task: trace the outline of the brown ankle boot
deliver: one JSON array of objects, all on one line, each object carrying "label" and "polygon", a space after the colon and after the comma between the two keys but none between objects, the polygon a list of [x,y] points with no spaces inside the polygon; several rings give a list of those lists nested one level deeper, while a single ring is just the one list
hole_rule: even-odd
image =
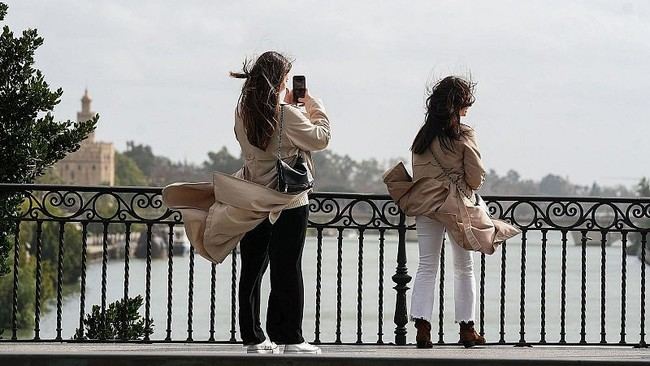
[{"label": "brown ankle boot", "polygon": [[427,321],[423,319],[415,319],[415,326],[417,330],[416,340],[417,348],[432,348],[433,344],[431,341],[431,333],[430,335],[431,328],[431,324]]},{"label": "brown ankle boot", "polygon": [[482,345],[486,343],[485,338],[481,336],[474,330],[474,324],[473,320],[468,322],[460,322],[460,338],[459,343],[463,344],[467,348],[472,347],[476,345]]}]

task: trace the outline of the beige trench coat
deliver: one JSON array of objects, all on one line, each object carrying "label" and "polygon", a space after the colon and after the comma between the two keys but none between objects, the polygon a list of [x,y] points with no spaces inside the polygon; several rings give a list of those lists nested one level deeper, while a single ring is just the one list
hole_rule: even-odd
[{"label": "beige trench coat", "polygon": [[[245,161],[242,169],[232,175],[217,172],[213,176],[213,183],[176,183],[163,188],[163,201],[170,208],[179,210],[182,214],[188,239],[198,254],[215,263],[221,263],[236,246],[243,236],[267,218],[273,223],[277,220],[283,210],[308,204],[308,191],[295,194],[286,194],[276,191],[277,185],[276,165],[279,141],[278,137],[279,131],[276,129],[266,150],[262,150],[248,143],[245,128],[240,117],[236,112],[235,119],[235,136],[240,144]],[[280,156],[291,165],[302,150],[309,169],[313,172],[313,165],[310,152],[323,149],[328,145],[330,138],[330,124],[322,102],[318,99],[309,98],[306,102],[305,113],[292,105],[285,105]]]},{"label": "beige trench coat", "polygon": [[409,216],[426,216],[441,222],[456,243],[466,249],[492,254],[500,243],[520,233],[519,229],[501,220],[491,218],[484,208],[478,206],[470,199],[483,182],[485,171],[482,164],[474,132],[469,126],[461,125],[467,135],[457,141],[452,152],[443,149],[436,138],[428,153],[413,155],[413,165],[414,179],[410,176],[401,162],[384,174],[384,181],[391,196],[405,214]]},{"label": "beige trench coat", "polygon": [[170,208],[179,210],[182,214],[187,236],[196,253],[214,263],[221,263],[232,251],[243,236],[267,218],[273,223],[278,219],[283,209],[297,199],[297,195],[285,194],[264,186],[230,175],[216,172],[213,176],[213,183],[206,182],[200,183],[175,183],[163,188],[163,202]]},{"label": "beige trench coat", "polygon": [[[284,116],[280,154],[283,160],[292,166],[301,152],[312,174],[315,175],[311,152],[326,149],[330,139],[330,124],[321,99],[308,98],[305,104],[305,113],[293,105],[283,104]],[[275,131],[267,148],[263,151],[249,143],[243,121],[237,112],[235,114],[235,135],[240,145],[245,162],[243,168],[235,174],[241,178],[275,189],[277,188],[277,178],[276,165],[279,141],[278,137],[279,129]]]}]

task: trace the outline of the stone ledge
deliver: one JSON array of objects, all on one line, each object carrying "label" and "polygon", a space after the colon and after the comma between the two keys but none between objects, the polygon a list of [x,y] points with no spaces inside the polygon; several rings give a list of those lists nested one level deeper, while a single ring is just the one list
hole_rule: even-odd
[{"label": "stone ledge", "polygon": [[497,365],[524,365],[528,366],[547,365],[650,365],[650,351],[646,349],[636,349],[625,347],[568,347],[538,346],[530,348],[517,348],[510,346],[490,346],[468,349],[452,346],[437,347],[427,350],[416,349],[412,346],[322,346],[323,355],[246,355],[240,345],[185,344],[85,344],[63,343],[11,343],[1,342],[0,347],[0,366],[43,365],[51,366],[68,365],[101,366],[110,365],[143,366],[166,366],[179,365],[202,366],[212,365],[229,366],[251,365],[262,366],[294,366],[299,365],[322,366],[391,366],[403,364],[409,366],[432,365],[439,366],[454,365],[488,366]]}]

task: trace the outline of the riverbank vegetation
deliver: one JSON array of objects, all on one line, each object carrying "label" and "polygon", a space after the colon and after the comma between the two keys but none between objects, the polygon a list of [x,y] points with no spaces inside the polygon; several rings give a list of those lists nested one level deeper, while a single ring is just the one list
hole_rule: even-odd
[{"label": "riverbank vegetation", "polygon": [[[211,173],[217,171],[232,173],[238,170],[243,164],[243,158],[232,154],[224,147],[217,151],[208,152],[206,160],[199,164],[184,162],[175,162],[164,156],[156,155],[151,146],[140,144],[130,141],[125,152],[118,153],[119,157],[116,161],[116,179],[120,184],[133,185],[163,186],[172,182],[185,181],[211,181]],[[347,155],[341,155],[329,150],[313,153],[316,170],[316,191],[387,193],[381,177],[383,172],[400,160],[408,161],[402,157],[380,161],[376,159],[356,160]],[[613,186],[603,186],[595,182],[591,185],[581,185],[573,183],[568,179],[555,174],[548,174],[539,180],[525,179],[515,170],[511,170],[502,175],[493,170],[488,170],[485,182],[480,192],[485,195],[527,195],[578,196],[631,197],[639,195],[637,187]]]}]

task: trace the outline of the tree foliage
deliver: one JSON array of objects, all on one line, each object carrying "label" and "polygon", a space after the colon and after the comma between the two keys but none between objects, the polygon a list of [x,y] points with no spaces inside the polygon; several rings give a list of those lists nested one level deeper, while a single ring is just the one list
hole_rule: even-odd
[{"label": "tree foliage", "polygon": [[203,170],[209,172],[218,171],[226,173],[231,174],[235,172],[241,168],[243,164],[243,157],[236,158],[229,153],[228,149],[224,146],[220,151],[216,152],[208,152],[208,160],[203,162]]},{"label": "tree foliage", "polygon": [[[18,311],[16,315],[16,321],[18,329],[26,329],[32,325],[34,321],[35,285],[35,269],[36,265],[35,257],[27,257],[25,248],[21,248],[20,261],[20,269],[18,279],[20,285],[18,288],[17,299]],[[13,284],[13,276],[0,277],[0,301],[3,305],[0,308],[0,328],[7,329],[11,329],[12,320]],[[54,290],[50,282],[46,282],[41,288],[41,295],[50,296],[54,294]],[[47,273],[46,278],[50,277],[51,273]],[[11,258],[13,261],[13,252]]]},{"label": "tree foliage", "polygon": [[115,184],[119,186],[145,186],[149,184],[147,178],[143,172],[138,166],[135,160],[123,153],[115,152]]},{"label": "tree foliage", "polygon": [[[41,71],[35,68],[35,52],[43,43],[43,38],[39,36],[36,29],[27,29],[17,38],[6,24],[0,36],[0,182],[11,183],[31,183],[57,161],[79,148],[81,142],[95,129],[98,117],[83,122],[55,121],[52,111],[59,102],[63,93],[62,89],[51,90]],[[9,238],[15,225],[8,220],[0,220],[0,275],[7,274],[9,270],[7,262],[11,246]],[[22,199],[14,195],[0,194],[0,219],[13,215]],[[7,10],[6,4],[0,2],[0,21],[4,20]]]},{"label": "tree foliage", "polygon": [[[338,154],[330,150],[312,153],[315,169],[315,190],[323,192],[348,192],[387,193],[382,178],[383,172],[401,160],[408,164],[408,159],[397,158],[380,161],[376,159],[356,160],[347,155]],[[172,162],[169,158],[155,154],[150,146],[135,143],[131,141],[127,143],[127,151],[123,154],[130,157],[145,175],[149,185],[160,186],[179,181],[210,181],[213,171],[232,173],[238,170],[243,165],[243,156],[238,158],[225,147],[215,152],[209,152],[206,160],[200,165],[184,162]],[[516,171],[511,169],[501,176],[494,169],[487,172],[485,182],[480,192],[485,195],[530,195],[619,197],[632,196],[636,193],[623,185],[613,186],[601,186],[594,182],[592,185],[580,185],[572,183],[569,179],[555,174],[548,174],[540,180],[525,179]]]},{"label": "tree foliage", "polygon": [[63,185],[65,184],[65,180],[60,176],[54,168],[50,168],[42,175],[36,178],[35,181],[36,184],[44,184]]},{"label": "tree foliage", "polygon": [[137,144],[132,141],[127,141],[127,149],[123,154],[134,161],[138,168],[144,173],[147,185],[154,186],[163,186],[172,182],[181,181],[194,181],[205,180],[209,178],[203,169],[193,164],[184,162],[173,162],[168,158],[163,156],[155,155],[151,146],[141,144]]},{"label": "tree foliage", "polygon": [[129,158],[133,161],[146,176],[151,176],[152,172],[154,168],[157,157],[153,153],[151,146],[140,144],[136,144],[132,141],[127,141],[127,150],[122,154]]},{"label": "tree foliage", "polygon": [[[37,244],[40,239],[41,255],[41,308],[43,312],[47,311],[52,304],[50,300],[56,295],[57,277],[60,236],[60,228],[59,223],[51,221],[42,222],[40,237],[38,236],[36,223],[25,221],[20,224],[19,248],[20,247],[19,277],[17,317],[17,325],[19,329],[25,329],[31,326],[34,320],[36,258]],[[62,280],[63,285],[76,284],[81,274],[81,266],[82,236],[81,229],[75,224],[69,223],[64,225]],[[0,306],[0,328],[8,329],[11,325],[13,293],[13,276],[0,277],[0,304],[7,304],[7,306]],[[63,215],[61,209],[47,204],[47,210],[58,217]],[[24,201],[22,209],[27,209],[29,203]],[[10,257],[13,263],[13,252]]]},{"label": "tree foliage", "polygon": [[650,197],[650,181],[647,177],[643,177],[639,182],[637,186],[637,194],[641,197]]}]

